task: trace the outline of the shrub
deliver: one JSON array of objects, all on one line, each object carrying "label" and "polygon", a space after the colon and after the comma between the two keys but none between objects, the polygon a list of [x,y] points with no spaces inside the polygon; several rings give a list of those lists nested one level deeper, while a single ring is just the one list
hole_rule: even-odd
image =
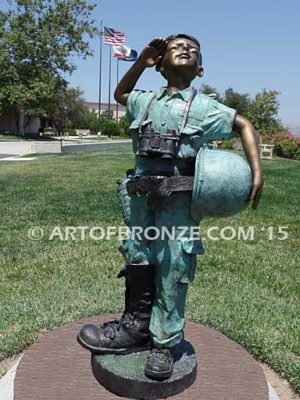
[{"label": "shrub", "polygon": [[67,134],[71,136],[78,136],[76,129],[72,128],[67,128],[66,131]]},{"label": "shrub", "polygon": [[119,123],[120,131],[120,135],[123,137],[131,137],[131,133],[129,128],[130,124],[130,123],[127,118],[125,114],[124,116],[121,117]]},{"label": "shrub", "polygon": [[103,120],[101,124],[101,132],[103,135],[112,136],[119,136],[120,132],[120,129],[118,125],[115,121],[111,120]]},{"label": "shrub", "polygon": [[83,123],[77,128],[84,129],[89,129],[91,134],[96,134],[98,131],[98,116],[96,113],[88,111],[85,115],[84,123]]},{"label": "shrub", "polygon": [[297,138],[293,136],[290,132],[279,132],[277,133],[272,135],[269,141],[269,143],[274,145],[274,151],[277,156],[287,158],[298,160],[300,160],[300,138]]}]

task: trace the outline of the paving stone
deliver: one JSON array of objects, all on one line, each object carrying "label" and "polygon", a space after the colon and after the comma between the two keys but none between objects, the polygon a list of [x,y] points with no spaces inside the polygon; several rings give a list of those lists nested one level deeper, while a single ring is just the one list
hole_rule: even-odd
[{"label": "paving stone", "polygon": [[[44,335],[25,352],[17,370],[15,381],[15,395],[14,400],[99,400],[104,399],[111,400],[123,398],[111,393],[98,383],[92,372],[91,365],[91,354],[77,343],[76,336],[82,326],[87,323],[102,323],[116,317],[114,314],[100,317],[73,322],[52,331]],[[183,392],[172,397],[177,400],[189,399],[206,400],[268,400],[268,386],[263,372],[260,366],[243,348],[220,333],[214,330],[192,322],[186,322],[185,339],[193,345],[197,358],[197,376],[195,382]]]}]

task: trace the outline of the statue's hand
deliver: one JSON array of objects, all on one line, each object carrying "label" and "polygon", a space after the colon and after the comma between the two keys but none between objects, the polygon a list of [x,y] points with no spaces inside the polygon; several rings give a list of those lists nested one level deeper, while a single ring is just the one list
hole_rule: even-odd
[{"label": "statue's hand", "polygon": [[167,41],[165,39],[159,38],[155,38],[157,39],[152,40],[143,50],[140,55],[139,58],[144,64],[147,67],[152,67],[154,66],[161,60],[163,52],[165,51],[167,45]]},{"label": "statue's hand", "polygon": [[250,195],[250,201],[253,201],[252,208],[255,209],[256,209],[259,203],[261,195],[263,188],[264,181],[263,180],[261,173],[254,173],[254,177]]}]

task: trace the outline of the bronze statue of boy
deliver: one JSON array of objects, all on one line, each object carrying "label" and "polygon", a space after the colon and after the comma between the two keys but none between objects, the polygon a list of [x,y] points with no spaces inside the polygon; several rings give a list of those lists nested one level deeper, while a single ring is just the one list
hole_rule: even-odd
[{"label": "bronze statue of boy", "polygon": [[[199,224],[191,216],[192,181],[195,170],[195,158],[202,145],[213,140],[230,139],[233,125],[240,133],[243,147],[252,171],[253,182],[250,194],[254,209],[258,205],[263,185],[262,173],[255,131],[251,123],[231,109],[208,96],[198,93],[190,87],[192,80],[203,75],[201,48],[198,40],[188,34],[176,34],[164,39],[155,39],[142,51],[138,59],[124,76],[115,91],[115,100],[127,107],[127,115],[131,122],[135,160],[134,170],[129,176],[127,187],[131,198],[129,226],[146,228],[152,226],[179,229],[182,225],[189,228]],[[121,249],[127,265],[119,275],[126,278],[125,309],[120,321],[111,321],[99,327],[92,325],[84,326],[78,336],[79,342],[93,353],[102,354],[108,353],[123,354],[150,349],[144,374],[153,379],[167,379],[172,373],[174,349],[183,337],[185,302],[189,283],[193,281],[196,263],[196,255],[204,252],[201,240],[185,236],[177,240],[160,237],[156,239],[130,237],[123,244]],[[146,68],[155,66],[167,81],[167,86],[153,92],[133,90],[139,78]]]}]

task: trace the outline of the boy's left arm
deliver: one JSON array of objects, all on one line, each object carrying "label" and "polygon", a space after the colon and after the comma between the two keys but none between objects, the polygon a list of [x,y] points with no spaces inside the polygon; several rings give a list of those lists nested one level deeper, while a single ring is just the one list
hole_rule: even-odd
[{"label": "boy's left arm", "polygon": [[263,180],[261,163],[260,158],[259,150],[256,139],[257,134],[253,126],[250,121],[240,115],[237,114],[234,123],[234,127],[239,131],[241,138],[244,151],[246,155],[252,171],[253,179],[253,183],[250,195],[250,199],[253,203],[252,207],[254,210],[258,206],[260,199],[263,187]]}]

